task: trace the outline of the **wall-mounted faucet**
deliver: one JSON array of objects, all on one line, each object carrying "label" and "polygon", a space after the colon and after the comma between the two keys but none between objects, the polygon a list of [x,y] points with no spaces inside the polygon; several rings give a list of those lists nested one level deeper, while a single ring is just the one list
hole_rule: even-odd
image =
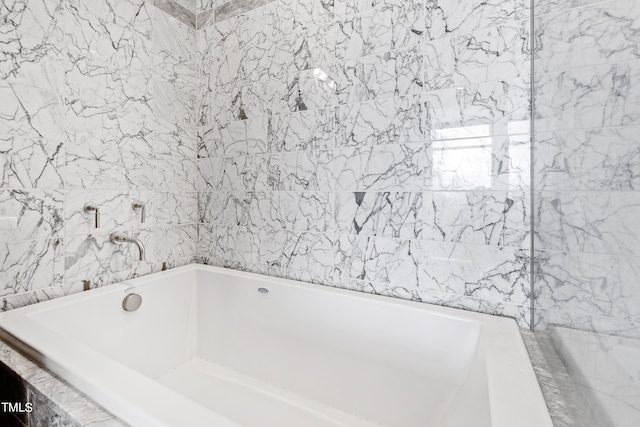
[{"label": "wall-mounted faucet", "polygon": [[100,215],[98,206],[96,204],[89,202],[84,205],[84,212],[86,213],[93,214],[95,217],[95,229],[100,228]]},{"label": "wall-mounted faucet", "polygon": [[146,205],[141,201],[137,200],[132,203],[132,209],[135,211],[139,210],[141,211],[140,215],[141,215],[140,223],[145,223],[146,219]]},{"label": "wall-mounted faucet", "polygon": [[145,258],[145,247],[141,240],[137,238],[128,236],[121,232],[112,232],[110,236],[110,241],[113,243],[133,243],[138,247],[139,251],[139,260],[144,262]]}]

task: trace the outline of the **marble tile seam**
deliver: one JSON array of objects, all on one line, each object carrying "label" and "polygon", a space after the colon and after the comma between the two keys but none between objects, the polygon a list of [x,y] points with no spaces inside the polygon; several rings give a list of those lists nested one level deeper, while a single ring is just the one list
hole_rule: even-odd
[{"label": "marble tile seam", "polygon": [[360,234],[346,233],[332,231],[328,230],[324,231],[319,231],[315,229],[306,229],[278,228],[274,226],[264,225],[261,226],[251,225],[222,224],[214,222],[198,222],[197,225],[220,227],[226,229],[241,229],[251,231],[277,231],[288,232],[298,234],[307,234],[311,235],[324,236],[335,239],[342,237],[348,237],[360,239],[373,240],[379,239],[380,240],[392,241],[396,243],[422,243],[424,244],[435,243],[447,246],[457,246],[478,248],[479,247],[488,247],[498,249],[503,249],[512,250],[520,252],[529,252],[528,246],[524,245],[523,246],[488,244],[467,242],[445,241],[426,238],[418,238],[412,239],[386,236],[384,235]]},{"label": "marble tile seam", "polygon": [[549,249],[541,248],[541,244],[537,242],[534,252],[539,253],[556,254],[579,255],[589,256],[591,255],[616,258],[640,260],[640,255],[627,255],[620,252],[615,253],[611,252],[602,252],[579,250],[567,250]]},{"label": "marble tile seam", "polygon": [[608,3],[613,4],[619,0],[600,0],[595,2],[587,4],[577,5],[566,8],[561,8],[558,10],[549,11],[541,12],[536,10],[544,6],[535,6],[535,15],[536,19],[543,17],[546,17],[554,15],[558,15],[566,12],[575,10],[584,9],[601,6]]},{"label": "marble tile seam", "polygon": [[[598,63],[596,64],[583,66],[570,68],[566,68],[544,72],[542,73],[536,73],[534,81],[535,84],[540,77],[546,77],[555,75],[559,75],[565,73],[569,73],[579,71],[587,71],[593,69],[612,67],[619,65],[634,65],[640,64],[640,58],[633,58],[628,60]],[[535,58],[536,62],[540,60],[540,58]],[[612,127],[621,127],[619,126],[609,126]]]}]

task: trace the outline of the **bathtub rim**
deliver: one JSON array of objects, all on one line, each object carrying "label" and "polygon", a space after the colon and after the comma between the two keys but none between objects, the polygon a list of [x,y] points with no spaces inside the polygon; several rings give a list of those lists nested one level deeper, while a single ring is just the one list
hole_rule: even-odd
[{"label": "bathtub rim", "polygon": [[[41,312],[89,298],[96,298],[103,294],[121,292],[128,287],[146,284],[155,280],[160,274],[164,277],[181,274],[186,271],[196,271],[201,270],[244,278],[270,282],[309,289],[313,291],[341,295],[355,299],[376,301],[421,311],[425,311],[442,317],[479,322],[482,326],[482,338],[485,343],[485,350],[490,412],[493,427],[511,427],[516,419],[522,427],[552,427],[551,418],[519,329],[514,319],[501,317],[431,304],[393,298],[346,289],[336,288],[230,269],[199,264],[191,264],[148,275],[80,293],[0,313],[0,338],[14,347],[24,346],[37,354],[26,354],[29,358],[85,393],[75,382],[68,379],[41,361],[48,359],[34,346],[16,337],[2,326],[3,321],[11,321],[15,318],[27,317],[31,313]],[[82,349],[91,351],[105,359],[137,374],[149,381],[154,381],[140,373],[98,353],[94,350],[76,341]],[[113,405],[91,399],[125,421],[118,413],[113,411]],[[69,377],[74,378],[79,375],[68,370]],[[22,354],[24,349],[17,348]],[[232,425],[238,425],[229,419]],[[212,413],[208,408],[201,408]],[[16,339],[20,343],[15,345]]]}]

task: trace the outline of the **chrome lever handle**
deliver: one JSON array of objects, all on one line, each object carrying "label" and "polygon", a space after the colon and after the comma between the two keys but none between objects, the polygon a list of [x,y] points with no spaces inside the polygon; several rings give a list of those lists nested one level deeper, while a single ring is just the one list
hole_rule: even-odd
[{"label": "chrome lever handle", "polygon": [[87,213],[93,214],[95,217],[95,229],[100,228],[100,216],[99,207],[96,205],[92,203],[86,203],[84,206],[84,212]]},{"label": "chrome lever handle", "polygon": [[135,211],[139,209],[141,210],[141,217],[140,221],[141,223],[145,223],[146,219],[146,205],[142,202],[138,200],[137,200],[132,203],[132,209]]}]

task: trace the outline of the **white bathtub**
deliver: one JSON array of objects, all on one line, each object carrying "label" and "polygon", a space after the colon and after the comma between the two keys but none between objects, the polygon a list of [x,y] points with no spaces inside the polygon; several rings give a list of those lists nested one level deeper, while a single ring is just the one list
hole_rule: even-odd
[{"label": "white bathtub", "polygon": [[[192,265],[0,314],[0,324],[4,336],[115,415],[134,426],[359,427],[548,427],[553,426],[516,324],[512,320],[201,265]],[[121,302],[132,286],[144,301],[136,312],[124,312]]]}]

